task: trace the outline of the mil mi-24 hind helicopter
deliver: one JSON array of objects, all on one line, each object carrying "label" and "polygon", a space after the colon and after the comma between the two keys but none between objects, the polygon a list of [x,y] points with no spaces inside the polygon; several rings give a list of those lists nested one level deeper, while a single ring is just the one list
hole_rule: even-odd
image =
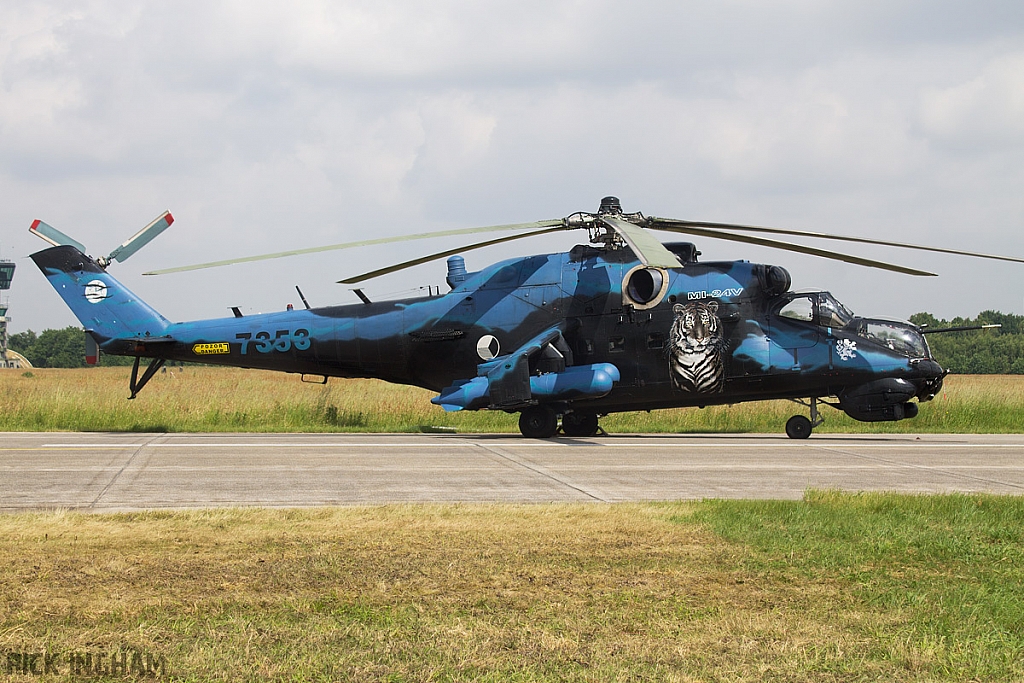
[{"label": "mil mi-24 hind helicopter", "polygon": [[[315,377],[371,378],[423,387],[439,393],[431,401],[449,411],[486,409],[520,413],[519,428],[526,437],[589,436],[599,433],[599,417],[610,413],[788,398],[810,408],[810,418],[797,414],[786,423],[791,438],[805,438],[823,421],[817,408],[821,401],[861,421],[893,421],[916,416],[919,402],[933,399],[946,373],[932,357],[922,329],[910,323],[856,316],[828,292],[790,292],[791,276],[783,267],[742,261],[698,262],[699,251],[689,242],[660,243],[648,229],[768,246],[913,275],[934,273],[742,233],[779,234],[893,246],[1024,263],[1024,259],[793,230],[658,218],[624,213],[617,197],[605,197],[597,213],[579,212],[564,219],[380,239],[169,269],[156,274],[405,239],[494,231],[514,234],[436,253],[340,281],[347,285],[448,256],[448,293],[373,303],[356,289],[364,303],[285,311],[221,319],[172,323],[146,304],[105,271],[111,261],[126,258],[172,223],[167,212],[105,258],[90,258],[82,245],[38,220],[30,230],[55,245],[30,256],[87,330],[88,352],[135,356],[130,385],[132,399],[167,360],[285,371]],[[576,228],[589,230],[590,241],[567,252],[512,258],[469,273],[459,253],[520,238]],[[151,359],[140,378],[140,358]]]}]

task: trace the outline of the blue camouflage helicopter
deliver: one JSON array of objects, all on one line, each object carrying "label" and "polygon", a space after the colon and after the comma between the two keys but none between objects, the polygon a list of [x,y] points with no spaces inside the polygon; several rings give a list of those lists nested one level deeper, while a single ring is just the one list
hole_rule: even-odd
[{"label": "blue camouflage helicopter", "polygon": [[[856,316],[828,292],[790,292],[791,276],[783,267],[738,261],[700,262],[693,242],[660,243],[649,229],[778,248],[917,276],[933,273],[758,236],[777,234],[891,246],[1020,262],[1024,259],[801,231],[732,224],[676,220],[624,213],[617,197],[605,197],[596,213],[580,212],[563,219],[370,240],[168,269],[150,275],[397,240],[492,231],[512,234],[437,253],[342,280],[347,285],[448,256],[447,293],[373,303],[357,288],[363,303],[315,308],[301,309],[245,316],[236,308],[232,318],[171,323],[107,273],[108,264],[128,258],[170,225],[174,218],[166,212],[106,257],[91,258],[81,244],[39,220],[29,229],[55,246],[30,256],[86,329],[87,354],[94,363],[100,352],[136,357],[129,384],[132,399],[168,360],[284,371],[324,382],[330,377],[370,378],[427,388],[438,393],[431,401],[447,410],[497,410],[520,413],[519,428],[525,437],[590,436],[599,433],[599,416],[620,412],[788,398],[809,407],[810,417],[795,414],[785,425],[790,438],[807,438],[823,420],[817,407],[823,402],[860,421],[892,421],[915,417],[919,403],[934,398],[946,373],[932,357],[922,329],[905,322]],[[567,252],[512,258],[469,273],[460,252],[566,229],[587,229],[590,240]],[[150,360],[140,377],[140,359]]]}]

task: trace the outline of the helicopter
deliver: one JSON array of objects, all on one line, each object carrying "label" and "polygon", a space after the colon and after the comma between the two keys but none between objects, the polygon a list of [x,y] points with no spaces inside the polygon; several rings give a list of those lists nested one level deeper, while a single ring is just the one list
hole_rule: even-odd
[{"label": "helicopter", "polygon": [[[795,414],[784,426],[789,438],[806,439],[824,420],[818,405],[829,405],[862,422],[893,421],[916,417],[920,404],[936,397],[947,373],[932,356],[923,329],[908,322],[855,315],[828,291],[793,292],[791,274],[781,266],[738,261],[702,262],[694,242],[660,242],[651,230],[772,247],[917,276],[935,273],[764,237],[778,234],[892,246],[1024,263],[1024,259],[805,231],[661,218],[623,212],[619,198],[604,197],[597,212],[578,212],[561,219],[375,239],[153,271],[151,275],[400,240],[488,232],[513,233],[429,255],[341,280],[348,285],[446,257],[448,291],[377,303],[355,288],[362,303],[311,308],[297,286],[304,308],[247,316],[235,307],[230,318],[171,323],[106,272],[110,263],[128,258],[174,222],[168,211],[105,257],[91,258],[82,244],[37,219],[29,230],[54,245],[30,256],[85,328],[90,362],[102,353],[135,356],[129,386],[132,399],[168,360],[300,373],[302,381],[328,382],[328,378],[368,378],[421,387],[438,393],[431,401],[447,411],[496,410],[519,414],[520,433],[529,438],[588,437],[601,433],[600,418],[611,413],[788,399],[809,408],[809,416]],[[590,239],[566,252],[511,258],[470,272],[462,254],[478,248],[557,231],[585,229]]]}]

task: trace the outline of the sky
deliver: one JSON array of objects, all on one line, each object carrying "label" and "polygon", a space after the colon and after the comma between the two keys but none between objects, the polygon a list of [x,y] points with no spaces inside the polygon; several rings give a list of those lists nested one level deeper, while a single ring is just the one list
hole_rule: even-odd
[{"label": "sky", "polygon": [[[148,270],[375,237],[556,218],[597,209],[601,196],[618,195],[626,211],[675,218],[752,224],[868,237],[1024,257],[1024,4],[1017,0],[976,3],[929,0],[638,2],[571,0],[469,2],[180,0],[174,3],[102,0],[0,0],[0,256],[18,263],[9,301],[12,333],[78,324],[26,255],[47,246],[27,230],[39,218],[83,242],[94,256],[104,255],[166,209],[175,216],[174,226],[129,260],[110,266],[110,273],[173,321],[279,310],[298,302],[297,284],[313,306],[359,301],[338,279],[459,243],[451,238],[366,248],[161,276],[141,276]],[[697,239],[703,260],[745,260],[782,265],[792,273],[795,289],[827,289],[860,315],[904,318],[924,310],[949,319],[991,309],[1024,314],[1024,265],[853,245],[850,253],[937,272],[937,279],[900,275],[758,247]],[[567,233],[466,253],[469,271],[512,256],[561,251],[586,239],[584,233]],[[374,300],[404,296],[445,281],[443,260],[364,284]]]}]

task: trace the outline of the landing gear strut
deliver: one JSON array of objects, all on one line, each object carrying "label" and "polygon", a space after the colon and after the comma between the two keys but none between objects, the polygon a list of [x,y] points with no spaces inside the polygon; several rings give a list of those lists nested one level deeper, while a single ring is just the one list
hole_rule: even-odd
[{"label": "landing gear strut", "polygon": [[818,399],[813,397],[807,402],[802,400],[794,399],[793,401],[810,407],[810,418],[800,415],[796,415],[792,417],[787,421],[785,429],[788,436],[793,439],[805,439],[809,437],[814,428],[821,425],[824,421],[818,410]]},{"label": "landing gear strut", "polygon": [[159,358],[152,359],[149,365],[143,374],[141,381],[138,377],[140,365],[140,357],[136,356],[133,364],[130,382],[130,389],[131,393],[129,400],[136,398],[138,393],[165,363],[165,359]]}]

